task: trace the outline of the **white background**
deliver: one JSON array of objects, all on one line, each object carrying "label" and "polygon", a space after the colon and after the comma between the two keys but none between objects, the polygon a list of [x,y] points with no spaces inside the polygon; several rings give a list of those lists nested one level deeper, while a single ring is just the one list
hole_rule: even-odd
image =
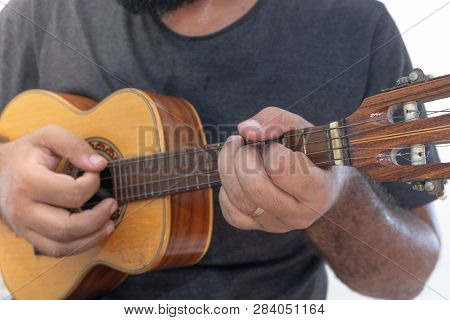
[{"label": "white background", "polygon": [[[426,72],[436,76],[450,73],[450,4],[445,8],[404,34],[404,38],[415,66],[421,68]],[[450,199],[436,204],[442,239],[442,254],[438,265],[427,285],[445,296],[450,298]],[[400,31],[404,32],[437,9],[450,2],[442,0],[384,0],[386,5],[399,26]],[[330,270],[329,275],[330,279],[328,299],[364,299],[366,298],[354,293],[333,276]],[[426,288],[418,299],[441,299],[438,295],[431,290]],[[433,106],[433,108],[441,107],[442,109],[450,107],[450,100]],[[446,152],[442,157],[450,162],[450,152]]]}]

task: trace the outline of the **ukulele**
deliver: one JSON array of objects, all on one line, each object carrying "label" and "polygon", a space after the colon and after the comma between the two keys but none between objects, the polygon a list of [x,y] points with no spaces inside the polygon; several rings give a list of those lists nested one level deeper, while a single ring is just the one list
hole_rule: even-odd
[{"label": "ukulele", "polygon": [[[110,162],[100,176],[102,186],[83,208],[71,209],[73,213],[93,206],[104,198],[113,197],[118,201],[119,207],[113,218],[117,226],[114,232],[99,245],[80,254],[59,258],[42,255],[27,242],[21,239],[4,224],[0,223],[0,265],[5,284],[14,299],[69,299],[91,298],[110,291],[122,282],[127,276],[164,269],[190,266],[198,262],[206,253],[211,239],[213,215],[212,188],[221,185],[217,164],[218,156],[223,144],[206,144],[201,122],[193,106],[181,99],[134,89],[124,89],[113,94],[99,103],[88,98],[40,90],[33,90],[22,93],[10,102],[3,112],[0,121],[0,135],[11,141],[49,124],[56,124],[87,140],[95,150]],[[379,182],[408,182],[417,190],[425,190],[439,197],[443,195],[445,180],[450,178],[450,165],[446,163],[429,163],[427,146],[450,143],[450,113],[430,118],[418,109],[418,104],[450,97],[450,75],[437,78],[428,77],[419,69],[415,69],[409,77],[401,78],[396,87],[364,100],[361,106],[348,118],[328,124],[286,133],[277,139],[260,143],[280,143],[293,150],[303,152],[318,166],[324,169],[334,166],[353,166]],[[75,177],[81,174],[79,170],[63,159],[56,170]]]}]

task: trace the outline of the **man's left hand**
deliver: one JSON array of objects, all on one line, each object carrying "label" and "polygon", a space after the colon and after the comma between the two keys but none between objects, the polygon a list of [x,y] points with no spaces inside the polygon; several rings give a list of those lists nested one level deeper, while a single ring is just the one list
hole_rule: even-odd
[{"label": "man's left hand", "polygon": [[219,168],[222,185],[219,196],[221,206],[224,217],[230,224],[240,229],[251,230],[261,230],[274,233],[282,233],[309,227],[332,207],[339,196],[347,171],[337,167],[333,167],[328,170],[324,170],[314,165],[306,155],[300,152],[294,152],[278,143],[271,143],[262,147],[257,145],[244,145],[244,138],[254,142],[278,138],[286,132],[313,126],[304,119],[297,115],[275,107],[270,107],[263,110],[252,118],[240,124],[238,129],[241,136],[232,136],[228,139],[219,156]]}]

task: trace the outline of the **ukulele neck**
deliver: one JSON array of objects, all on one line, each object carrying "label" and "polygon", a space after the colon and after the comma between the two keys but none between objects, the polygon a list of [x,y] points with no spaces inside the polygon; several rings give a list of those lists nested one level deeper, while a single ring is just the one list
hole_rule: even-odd
[{"label": "ukulele neck", "polygon": [[[113,179],[113,190],[115,199],[122,203],[159,197],[178,193],[192,191],[219,186],[221,184],[218,168],[218,157],[224,143],[218,143],[190,149],[181,150],[173,152],[161,153],[130,159],[122,159],[110,162],[108,167]],[[327,125],[287,132],[281,138],[256,143],[248,141],[244,143],[264,146],[273,143],[279,143],[295,152],[304,152],[318,167],[325,168],[335,165],[351,165],[348,150],[344,120]]]}]

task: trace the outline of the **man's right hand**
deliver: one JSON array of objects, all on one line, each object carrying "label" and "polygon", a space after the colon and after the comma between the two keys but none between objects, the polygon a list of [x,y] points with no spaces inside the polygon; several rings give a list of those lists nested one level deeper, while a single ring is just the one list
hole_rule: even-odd
[{"label": "man's right hand", "polygon": [[[95,194],[100,184],[99,173],[107,166],[107,161],[93,150],[87,142],[77,137],[66,130],[55,125],[48,125],[17,140],[0,145],[0,212],[3,218],[18,235],[28,241],[41,252],[47,255],[57,257],[75,254],[86,250],[96,245],[114,230],[114,223],[110,218],[117,208],[117,202],[112,199],[106,199],[90,210],[74,214],[63,208],[79,208]],[[76,178],[54,171],[61,159],[68,159],[74,166],[86,172],[80,177]]]}]

